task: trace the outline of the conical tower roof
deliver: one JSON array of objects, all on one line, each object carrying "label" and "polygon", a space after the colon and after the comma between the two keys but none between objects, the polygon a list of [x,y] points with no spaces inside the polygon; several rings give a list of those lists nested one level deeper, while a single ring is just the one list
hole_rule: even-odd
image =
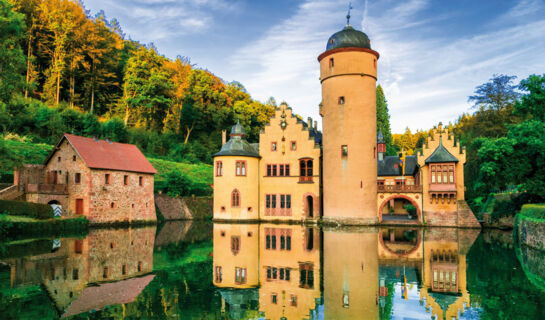
[{"label": "conical tower roof", "polygon": [[260,158],[259,152],[246,140],[246,136],[247,136],[243,127],[240,123],[240,121],[237,121],[237,124],[232,127],[229,141],[224,144],[221,149],[218,153],[214,154],[214,157],[221,156],[238,156],[255,157]]}]

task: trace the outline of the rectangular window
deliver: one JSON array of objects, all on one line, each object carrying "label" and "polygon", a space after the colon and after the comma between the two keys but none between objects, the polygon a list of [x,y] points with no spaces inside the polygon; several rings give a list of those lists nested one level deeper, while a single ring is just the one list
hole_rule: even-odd
[{"label": "rectangular window", "polygon": [[236,161],[236,175],[239,176],[246,176],[246,161]]},{"label": "rectangular window", "polygon": [[[286,250],[291,250],[291,236],[289,235],[287,236],[286,237]],[[289,280],[288,278],[287,280]]]},{"label": "rectangular window", "polygon": [[272,279],[272,268],[268,267],[267,270],[267,279],[270,279],[268,280]]},{"label": "rectangular window", "polygon": [[286,268],[285,275],[286,273],[285,278],[285,280],[288,281],[290,281],[290,269],[288,268]]},{"label": "rectangular window", "polygon": [[286,195],[286,208],[289,209],[291,208],[291,195]]},{"label": "rectangular window", "polygon": [[329,63],[329,67],[332,68],[334,67],[334,58],[330,58]]},{"label": "rectangular window", "polygon": [[79,173],[75,173],[74,178],[75,183],[77,184],[81,183],[81,174]]},{"label": "rectangular window", "polygon": [[110,184],[110,174],[105,174],[105,183],[106,185]]},{"label": "rectangular window", "polygon": [[290,166],[291,165],[287,164],[285,166],[285,176],[290,176]]},{"label": "rectangular window", "polygon": [[83,240],[76,240],[75,243],[75,253],[77,254],[81,254],[83,250]]},{"label": "rectangular window", "polygon": [[58,162],[61,162],[61,157],[58,157]]},{"label": "rectangular window", "polygon": [[272,176],[272,165],[267,165],[267,176]]},{"label": "rectangular window", "polygon": [[125,265],[122,265],[122,275],[126,275],[127,273],[127,265],[123,264]]},{"label": "rectangular window", "polygon": [[341,148],[341,153],[342,157],[346,157],[348,154],[348,149],[347,145],[342,145]]},{"label": "rectangular window", "polygon": [[345,100],[344,96],[340,96],[338,99],[338,103],[339,105],[343,105],[345,104]]},{"label": "rectangular window", "polygon": [[215,280],[217,283],[221,283],[222,281],[222,267],[220,266],[216,266],[215,269]]},{"label": "rectangular window", "polygon": [[448,168],[445,164],[443,167],[442,165],[443,171],[443,183],[448,183],[447,176],[448,172]]},{"label": "rectangular window", "polygon": [[278,272],[277,268],[273,267],[272,270],[272,277],[273,279],[277,279],[278,277],[277,270]]},{"label": "rectangular window", "polygon": [[277,142],[272,142],[271,145],[271,151],[277,151]]},{"label": "rectangular window", "polygon": [[291,149],[292,151],[296,151],[297,147],[296,141],[291,141]]},{"label": "rectangular window", "polygon": [[271,195],[267,194],[266,197],[266,208],[271,208]]},{"label": "rectangular window", "polygon": [[280,236],[280,250],[285,250],[286,240],[284,235]]},{"label": "rectangular window", "polygon": [[296,305],[297,307],[297,298],[296,296],[292,294],[290,298],[290,305],[295,307]]},{"label": "rectangular window", "polygon": [[277,176],[277,165],[272,165],[272,176]]},{"label": "rectangular window", "polygon": [[285,208],[285,195],[280,195],[280,207],[281,209]]},{"label": "rectangular window", "polygon": [[271,208],[276,208],[276,195],[271,195]]},{"label": "rectangular window", "polygon": [[449,166],[449,181],[450,183],[454,183],[454,166],[450,165],[452,166]]},{"label": "rectangular window", "polygon": [[277,295],[276,294],[272,294],[272,302],[273,304],[277,304]]},{"label": "rectangular window", "polygon": [[270,249],[271,247],[271,237],[270,235],[266,235],[266,249]]},{"label": "rectangular window", "polygon": [[282,164],[280,165],[279,166],[279,176],[284,176],[284,165]]},{"label": "rectangular window", "polygon": [[222,176],[223,170],[222,166],[222,162],[221,161],[217,161],[216,164],[216,176]]},{"label": "rectangular window", "polygon": [[74,268],[72,274],[73,274],[72,277],[73,275],[73,280],[78,280],[79,278],[79,270],[76,268]]},{"label": "rectangular window", "polygon": [[274,235],[272,235],[271,240],[271,246],[272,244],[271,248],[274,250],[276,250],[276,236]]},{"label": "rectangular window", "polygon": [[280,280],[284,280],[284,268],[280,268],[279,271],[279,278]]},{"label": "rectangular window", "polygon": [[235,267],[235,283],[238,284],[242,284],[246,283],[246,268]]},{"label": "rectangular window", "polygon": [[139,186],[143,186],[143,177],[140,176],[139,179]]},{"label": "rectangular window", "polygon": [[124,175],[124,185],[128,185],[128,177],[129,179],[128,175]]}]

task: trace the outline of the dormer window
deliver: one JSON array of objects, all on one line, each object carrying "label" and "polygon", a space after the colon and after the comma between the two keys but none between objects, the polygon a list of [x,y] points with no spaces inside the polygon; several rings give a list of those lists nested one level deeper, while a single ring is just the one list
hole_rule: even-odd
[{"label": "dormer window", "polygon": [[340,105],[344,105],[345,103],[345,98],[344,96],[340,96],[338,99],[338,104]]}]

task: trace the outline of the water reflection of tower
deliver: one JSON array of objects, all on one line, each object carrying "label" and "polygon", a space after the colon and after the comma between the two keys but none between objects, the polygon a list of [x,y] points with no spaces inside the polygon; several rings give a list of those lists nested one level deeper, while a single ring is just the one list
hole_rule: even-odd
[{"label": "water reflection of tower", "polygon": [[215,286],[220,288],[220,292],[222,301],[222,312],[229,312],[231,317],[235,319],[243,318],[257,315],[258,303],[259,267],[259,228],[257,224],[214,224],[213,231],[213,282]]},{"label": "water reflection of tower", "polygon": [[379,315],[378,298],[378,258],[377,247],[378,243],[376,230],[369,230],[365,232],[341,232],[327,229],[324,233],[324,310],[326,319],[378,319]]},{"label": "water reflection of tower", "polygon": [[260,309],[267,319],[311,319],[320,317],[321,294],[320,263],[320,230],[315,228],[307,228],[299,226],[266,224],[260,226],[260,280],[259,301]]}]

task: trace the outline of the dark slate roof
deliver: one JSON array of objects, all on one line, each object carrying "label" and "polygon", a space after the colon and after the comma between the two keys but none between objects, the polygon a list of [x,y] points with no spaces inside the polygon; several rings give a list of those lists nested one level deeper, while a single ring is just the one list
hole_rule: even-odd
[{"label": "dark slate roof", "polygon": [[355,29],[350,26],[346,26],[344,29],[332,35],[327,42],[326,51],[334,49],[341,48],[355,47],[362,48],[371,49],[370,45],[370,41],[367,35],[364,33]]},{"label": "dark slate roof", "polygon": [[454,156],[442,145],[441,139],[439,145],[436,149],[432,154],[432,155],[425,160],[425,163],[439,163],[454,162],[458,162],[458,159]]},{"label": "dark slate roof", "polygon": [[[381,161],[377,161],[377,176],[401,176],[402,174],[401,166],[399,166],[400,162],[400,158],[397,156],[387,156]],[[410,176],[414,175],[417,171],[418,166],[417,163],[417,156],[406,156],[405,161],[406,159],[405,170],[405,176]],[[398,164],[397,168],[393,165]]]},{"label": "dark slate roof", "polygon": [[[309,129],[309,136],[315,140],[315,144],[322,145],[322,132],[317,129],[317,128],[314,127]],[[308,125],[306,122],[299,119],[298,118],[298,122],[302,123],[303,127],[303,128],[308,129]]]},{"label": "dark slate roof", "polygon": [[381,130],[379,130],[379,132],[377,136],[377,143],[385,143],[383,134]]},{"label": "dark slate roof", "polygon": [[246,139],[246,133],[238,121],[237,124],[232,128],[229,141],[224,144],[221,149],[218,153],[214,154],[214,157],[221,156],[240,156],[255,157],[260,158],[259,151],[252,146]]}]

